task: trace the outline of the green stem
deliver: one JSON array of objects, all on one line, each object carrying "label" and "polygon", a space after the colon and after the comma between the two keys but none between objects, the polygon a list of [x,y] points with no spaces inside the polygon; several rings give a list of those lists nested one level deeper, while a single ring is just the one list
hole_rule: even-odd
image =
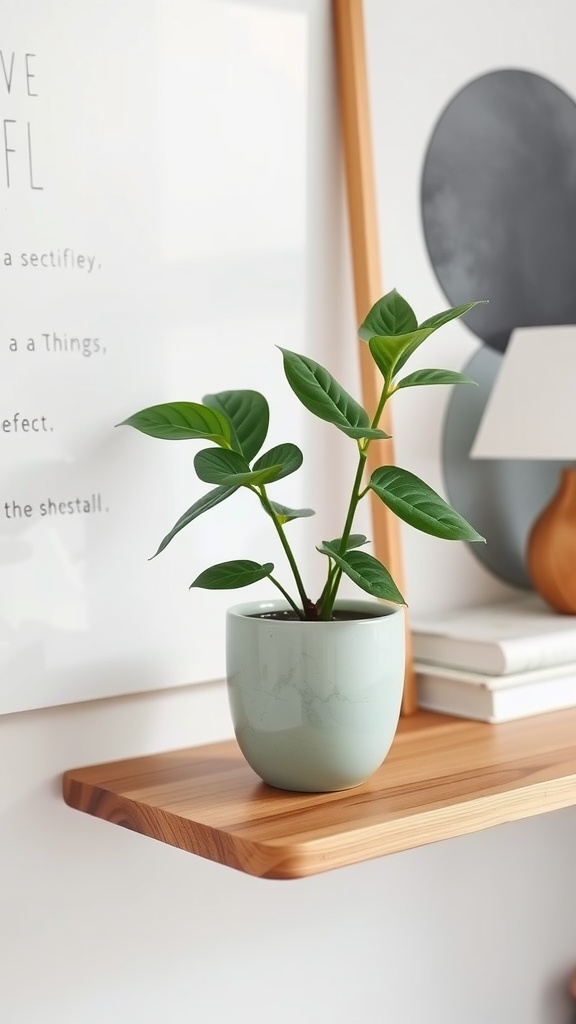
[{"label": "green stem", "polygon": [[[365,494],[368,488],[361,490],[370,439],[366,439],[365,445],[360,448],[359,461],[340,545],[339,554],[344,555],[352,528],[358,504]],[[330,620],[342,575],[342,569],[338,568],[333,575],[329,575],[327,587],[323,592],[320,604],[320,616],[322,620]],[[379,402],[371,423],[371,428],[377,428],[389,394],[389,380],[385,378]]]},{"label": "green stem", "polygon": [[[344,555],[347,544],[351,531],[357,506],[359,502],[359,497],[367,455],[366,449],[360,452],[359,461],[353,485],[352,492],[338,554]],[[320,605],[320,616],[323,621],[330,621],[336,596],[343,570],[337,568],[331,584]]]},{"label": "green stem", "polygon": [[303,616],[302,612],[298,607],[289,594],[275,577],[271,575],[268,576],[270,580],[278,589],[283,595],[295,612],[297,614],[298,618],[302,620],[304,616]]},{"label": "green stem", "polygon": [[359,461],[355,478],[353,485],[351,498],[343,531],[339,550],[339,554],[343,555],[346,550],[348,540],[353,526],[354,518],[359,501],[359,497],[364,471],[367,455],[367,448],[360,453]]},{"label": "green stem", "polygon": [[289,543],[268,498],[264,484],[257,489],[261,502],[271,517],[291,568],[302,603],[304,612],[311,602],[305,591],[302,579],[299,572],[294,556]]},{"label": "green stem", "polygon": [[[371,424],[371,427],[376,429],[378,428],[380,419],[385,405],[390,393],[389,390],[390,382],[386,377],[384,380],[384,384],[378,405]],[[370,442],[371,441],[367,441],[367,448]]]},{"label": "green stem", "polygon": [[317,604],[320,609],[329,592],[336,572],[336,566],[332,563],[331,559],[328,559],[329,567],[326,582],[317,603]]}]

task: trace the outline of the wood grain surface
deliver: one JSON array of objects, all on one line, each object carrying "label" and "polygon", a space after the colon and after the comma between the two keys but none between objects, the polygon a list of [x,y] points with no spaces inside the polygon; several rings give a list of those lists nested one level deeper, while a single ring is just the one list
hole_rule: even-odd
[{"label": "wood grain surface", "polygon": [[256,876],[279,879],[299,878],[564,807],[576,804],[576,708],[498,725],[461,720],[421,711],[402,719],[391,753],[372,779],[356,789],[330,794],[297,794],[274,789],[262,783],[247,765],[234,741],[68,771],[64,777],[64,799],[70,806],[187,851]]},{"label": "wood grain surface", "polygon": [[[342,137],[353,278],[357,324],[361,324],[371,307],[383,295],[371,121],[369,98],[363,6],[362,0],[332,0],[341,133]],[[400,523],[395,514],[371,491],[369,495],[373,532],[373,551],[376,557],[386,565],[401,592],[410,601],[406,589]],[[376,412],[382,388],[381,374],[372,358],[367,343],[358,341],[363,405],[372,416]],[[402,714],[413,714],[417,708],[417,694],[408,613],[406,609],[406,667]],[[369,475],[380,466],[395,464],[394,443],[391,436],[389,440],[373,441],[369,447],[367,460]],[[380,425],[388,434],[393,435],[391,410],[387,405]]]}]

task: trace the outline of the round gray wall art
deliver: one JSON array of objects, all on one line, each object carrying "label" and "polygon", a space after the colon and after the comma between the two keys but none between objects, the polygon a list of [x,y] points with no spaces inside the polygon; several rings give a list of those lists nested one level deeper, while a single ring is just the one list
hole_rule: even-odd
[{"label": "round gray wall art", "polygon": [[488,73],[463,86],[441,113],[427,148],[422,174],[421,201],[424,235],[432,267],[451,305],[487,297],[490,303],[476,308],[464,319],[484,345],[464,370],[481,384],[473,402],[469,389],[454,389],[450,399],[443,437],[443,468],[448,497],[487,539],[487,545],[470,545],[470,549],[494,574],[519,587],[530,587],[524,561],[526,537],[534,518],[550,499],[557,486],[559,463],[509,460],[470,460],[468,453],[511,333],[516,327],[576,323],[576,104],[563,90],[544,77],[524,70],[504,69]]}]

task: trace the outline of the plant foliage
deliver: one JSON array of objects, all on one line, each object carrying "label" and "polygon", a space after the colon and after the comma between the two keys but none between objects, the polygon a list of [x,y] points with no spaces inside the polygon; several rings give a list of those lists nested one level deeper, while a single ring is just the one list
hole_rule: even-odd
[{"label": "plant foliage", "polygon": [[477,304],[473,302],[446,310],[419,324],[411,306],[395,289],[382,297],[371,309],[358,330],[383,378],[377,409],[368,412],[338,382],[329,371],[309,357],[282,348],[284,372],[289,386],[308,411],[345,433],[357,446],[359,464],[351,489],[345,523],[340,538],[318,544],[317,551],[327,559],[326,583],[316,602],[308,594],[284,528],[288,523],[315,514],[311,508],[293,509],[269,498],[268,487],[300,469],[304,458],[299,448],[288,441],[261,454],[269,428],[269,407],[266,398],[255,390],[230,390],[204,396],[202,402],[173,402],[149,407],[130,416],[122,423],[153,437],[165,440],[201,440],[212,444],[196,453],[193,466],[200,481],[216,486],[197,499],[162,540],[156,554],[160,554],[184,527],[243,488],[249,489],[271,521],[281,544],[296,587],[292,596],[272,574],[275,565],[242,559],[220,563],[203,570],[190,586],[208,589],[236,589],[267,578],[281,591],[301,619],[330,620],[343,574],[371,596],[395,603],[406,603],[388,569],[375,557],[362,549],[369,539],[352,531],[359,502],[371,491],[399,518],[418,530],[442,539],[472,542],[484,540],[471,525],[426,483],[405,469],[390,464],[379,468],[365,481],[365,470],[369,446],[375,439],[386,440],[389,436],[380,427],[381,416],[392,394],[407,388],[434,385],[474,384],[471,379],[453,371],[441,369],[418,369],[405,376],[397,376],[413,353],[439,328],[466,313]]}]

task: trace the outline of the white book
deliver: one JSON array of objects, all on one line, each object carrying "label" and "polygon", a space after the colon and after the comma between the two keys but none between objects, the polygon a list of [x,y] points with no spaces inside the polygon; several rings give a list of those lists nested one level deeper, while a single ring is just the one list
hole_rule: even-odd
[{"label": "white book", "polygon": [[412,623],[413,650],[415,659],[444,666],[497,675],[533,670],[576,661],[576,616],[559,614],[551,609],[536,595],[530,594],[507,601],[477,606],[432,617],[415,617]]},{"label": "white book", "polygon": [[456,670],[421,662],[415,662],[419,707],[461,717],[497,723],[576,706],[576,661],[572,664],[531,671],[498,676]]}]

